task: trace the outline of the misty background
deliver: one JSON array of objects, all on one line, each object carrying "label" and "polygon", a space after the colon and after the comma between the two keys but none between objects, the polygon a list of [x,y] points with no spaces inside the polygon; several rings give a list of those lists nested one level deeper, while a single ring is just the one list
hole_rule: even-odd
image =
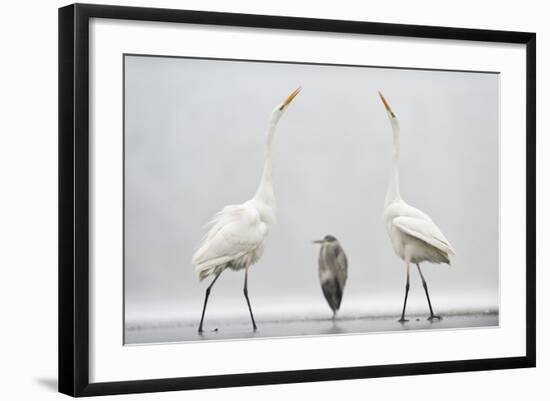
[{"label": "misty background", "polygon": [[[124,272],[126,324],[173,320],[198,322],[209,278],[200,284],[190,260],[206,231],[205,224],[225,205],[245,202],[253,196],[260,180],[264,154],[265,131],[272,109],[299,85],[303,89],[280,120],[274,140],[274,188],[277,201],[277,223],[269,236],[263,258],[249,270],[249,295],[256,318],[332,315],[320,288],[317,270],[318,246],[310,242],[330,233],[338,238],[348,257],[349,271],[340,314],[397,315],[401,312],[405,280],[405,264],[394,253],[381,218],[391,159],[392,139],[389,121],[376,91],[382,90],[401,122],[400,187],[404,200],[429,214],[457,251],[451,266],[422,263],[435,313],[469,310],[483,311],[499,308],[499,75],[483,73],[229,61],[157,57],[125,56],[125,259]],[[211,292],[206,319],[249,316],[242,290],[244,272],[225,271]],[[424,292],[416,268],[412,268],[408,311],[428,313]]]}]

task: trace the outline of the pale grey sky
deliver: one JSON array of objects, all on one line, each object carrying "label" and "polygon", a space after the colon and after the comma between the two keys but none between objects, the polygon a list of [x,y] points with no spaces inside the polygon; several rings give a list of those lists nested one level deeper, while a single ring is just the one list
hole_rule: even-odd
[{"label": "pale grey sky", "polygon": [[[316,275],[318,247],[310,242],[330,233],[338,237],[349,259],[349,276],[341,311],[383,312],[400,313],[405,279],[404,263],[394,254],[382,222],[382,208],[390,164],[391,140],[390,125],[376,91],[382,90],[401,121],[401,191],[405,201],[429,214],[458,251],[452,266],[423,264],[435,309],[488,308],[498,307],[498,218],[499,78],[497,74],[290,64],[125,56],[125,302],[127,319],[199,316],[207,282],[199,283],[189,260],[205,232],[204,226],[224,205],[240,203],[252,197],[261,175],[266,125],[272,108],[298,86],[304,87],[280,121],[275,139],[274,184],[279,219],[269,238],[263,258],[249,272],[249,294],[257,316],[283,305],[294,313],[327,309]],[[231,308],[236,315],[248,313],[242,294],[243,272],[226,271],[213,288],[208,314]],[[410,307],[426,308],[424,295],[416,271],[412,271]]]}]

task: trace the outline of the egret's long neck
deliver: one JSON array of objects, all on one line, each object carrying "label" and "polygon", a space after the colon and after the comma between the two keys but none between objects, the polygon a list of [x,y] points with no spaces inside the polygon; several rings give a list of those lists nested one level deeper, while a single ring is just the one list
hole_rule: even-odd
[{"label": "egret's long neck", "polygon": [[398,167],[400,148],[400,139],[399,141],[400,128],[398,120],[395,118],[390,118],[392,128],[393,136],[393,143],[392,166],[388,185],[386,193],[385,202],[385,206],[396,200],[401,200],[401,195],[399,189],[399,171]]},{"label": "egret's long neck", "polygon": [[255,195],[254,199],[258,200],[273,208],[275,207],[275,198],[273,189],[272,174],[272,160],[273,156],[272,153],[273,140],[275,131],[280,115],[274,113],[269,123],[267,132],[265,150],[265,158],[261,180]]}]

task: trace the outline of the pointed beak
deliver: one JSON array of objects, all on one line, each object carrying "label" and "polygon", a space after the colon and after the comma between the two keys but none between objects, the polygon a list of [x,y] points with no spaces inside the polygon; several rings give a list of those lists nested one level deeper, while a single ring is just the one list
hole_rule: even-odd
[{"label": "pointed beak", "polygon": [[301,87],[299,87],[293,91],[284,101],[281,106],[281,110],[290,104],[295,97],[300,93],[301,89]]},{"label": "pointed beak", "polygon": [[380,91],[378,91],[378,93],[388,113],[394,118],[396,117],[391,107],[386,99]]},{"label": "pointed beak", "polygon": [[324,242],[324,240],[315,240],[311,242],[314,242],[312,243],[319,244],[323,244]]}]

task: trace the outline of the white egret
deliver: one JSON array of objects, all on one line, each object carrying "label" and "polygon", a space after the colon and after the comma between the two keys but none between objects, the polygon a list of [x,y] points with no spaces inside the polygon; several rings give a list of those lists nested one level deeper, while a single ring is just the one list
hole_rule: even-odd
[{"label": "white egret", "polygon": [[327,235],[321,240],[312,241],[321,245],[318,258],[319,280],[326,300],[333,312],[333,320],[340,306],[347,277],[348,264],[346,255],[338,240],[333,235]]},{"label": "white egret", "polygon": [[406,322],[405,313],[410,283],[409,264],[415,263],[421,278],[427,299],[430,312],[429,320],[440,319],[440,316],[434,315],[426,281],[419,264],[425,261],[433,263],[445,263],[450,264],[449,256],[454,254],[454,250],[441,231],[427,214],[409,205],[402,199],[399,189],[398,162],[400,149],[400,127],[398,119],[383,95],[379,92],[380,97],[388,114],[393,134],[393,155],[392,168],[385,198],[383,217],[385,225],[395,252],[406,264],[406,280],[405,295],[400,322]]},{"label": "white egret", "polygon": [[272,179],[272,147],[274,135],[277,124],[288,106],[301,90],[301,87],[294,91],[279,105],[273,110],[269,121],[266,138],[265,157],[261,181],[253,198],[239,205],[228,205],[215,215],[210,224],[210,228],[202,243],[193,256],[192,262],[201,281],[210,276],[215,276],[206,290],[203,308],[198,332],[203,332],[203,322],[210,292],[212,287],[222,272],[228,268],[235,271],[245,269],[244,286],[244,293],[250,314],[254,332],[257,328],[248,297],[247,283],[248,269],[259,260],[263,253],[266,239],[270,230],[276,219],[276,207]]}]

